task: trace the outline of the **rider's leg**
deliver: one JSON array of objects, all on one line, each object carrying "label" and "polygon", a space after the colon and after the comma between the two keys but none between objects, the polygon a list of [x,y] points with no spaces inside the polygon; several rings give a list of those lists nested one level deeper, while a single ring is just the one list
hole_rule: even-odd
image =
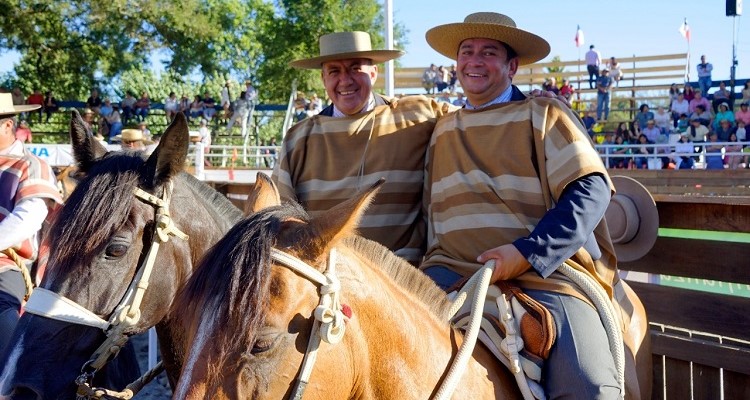
[{"label": "rider's leg", "polygon": [[18,320],[22,300],[25,294],[26,287],[21,272],[14,270],[0,272],[0,356],[3,352],[3,350],[10,340]]},{"label": "rider's leg", "polygon": [[544,365],[542,383],[549,399],[565,398],[570,399],[616,399],[621,397],[617,382],[615,364],[609,348],[607,335],[597,312],[592,306],[577,298],[552,292],[526,289],[523,291],[547,307],[555,320],[556,328],[556,340]]}]

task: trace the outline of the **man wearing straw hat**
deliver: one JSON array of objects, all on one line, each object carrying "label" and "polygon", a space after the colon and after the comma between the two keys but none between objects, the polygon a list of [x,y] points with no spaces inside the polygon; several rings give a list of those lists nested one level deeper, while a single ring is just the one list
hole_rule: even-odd
[{"label": "man wearing straw hat", "polygon": [[440,119],[436,126],[427,154],[425,198],[429,199],[428,210],[428,249],[422,269],[442,286],[449,286],[463,276],[470,276],[489,260],[496,261],[491,281],[514,280],[529,295],[547,307],[555,322],[556,340],[542,369],[541,384],[549,398],[616,398],[620,396],[617,374],[605,331],[596,310],[559,270],[563,262],[594,279],[611,299],[616,278],[614,251],[603,218],[613,191],[612,183],[584,128],[571,110],[556,100],[545,98],[527,99],[511,82],[519,66],[541,60],[550,52],[549,44],[541,37],[517,28],[513,19],[501,14],[484,12],[469,15],[463,22],[437,26],[426,33],[427,42],[439,53],[457,61],[458,78],[467,98],[467,107]]},{"label": "man wearing straw hat", "polygon": [[421,206],[423,183],[424,155],[437,118],[456,108],[446,103],[439,103],[423,96],[409,96],[399,100],[386,98],[374,93],[372,88],[378,76],[378,64],[398,57],[404,53],[396,50],[374,50],[371,45],[370,34],[363,32],[341,32],[324,35],[320,38],[320,55],[291,62],[292,67],[319,70],[328,96],[333,103],[317,115],[306,119],[291,128],[284,139],[278,163],[272,175],[283,199],[295,199],[313,214],[327,210],[384,177],[386,182],[365,215],[359,229],[361,234],[384,245],[412,263],[418,263],[424,252],[425,224]]},{"label": "man wearing straw hat", "polygon": [[21,113],[38,109],[41,105],[13,105],[11,94],[3,93],[0,96],[0,252],[0,320],[0,354],[8,343],[18,319],[21,307],[27,288],[20,263],[27,268],[38,256],[38,243],[37,236],[52,204],[62,202],[51,168],[42,160],[27,151],[22,143],[14,138],[18,122],[16,116]]}]

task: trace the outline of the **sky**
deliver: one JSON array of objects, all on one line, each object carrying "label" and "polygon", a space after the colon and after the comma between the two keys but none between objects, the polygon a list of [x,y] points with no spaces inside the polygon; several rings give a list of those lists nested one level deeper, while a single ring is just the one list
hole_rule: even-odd
[{"label": "sky", "polygon": [[[434,63],[438,65],[450,65],[452,61],[440,55],[429,47],[424,38],[426,30],[441,24],[460,22],[471,12],[490,11],[506,14],[515,20],[518,27],[544,37],[551,44],[551,53],[544,61],[550,61],[553,56],[560,56],[562,61],[572,61],[582,57],[593,43],[603,58],[658,55],[687,52],[689,46],[678,30],[686,17],[691,31],[690,51],[691,57],[690,65],[691,81],[697,77],[695,66],[703,53],[714,66],[713,79],[729,79],[732,56],[733,23],[736,23],[736,56],[738,63],[736,75],[737,79],[750,77],[750,24],[743,24],[743,17],[728,17],[725,13],[726,0],[626,0],[615,3],[605,0],[392,0],[394,21],[405,26],[408,31],[406,53],[400,60],[403,67],[420,67]],[[0,56],[0,73],[10,70],[20,57],[13,52],[2,52]],[[578,24],[584,33],[585,43],[580,49],[575,46],[574,39]],[[742,13],[750,15],[750,3]]]}]

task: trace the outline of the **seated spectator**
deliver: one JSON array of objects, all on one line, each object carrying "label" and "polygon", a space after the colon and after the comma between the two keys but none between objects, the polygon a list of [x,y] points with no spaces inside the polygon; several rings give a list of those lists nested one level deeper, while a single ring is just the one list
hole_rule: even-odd
[{"label": "seated spectator", "polygon": [[[686,100],[689,102],[693,100],[695,96],[695,89],[689,83],[685,83],[682,91]],[[693,110],[689,111],[692,112],[692,111]]]},{"label": "seated spectator", "polygon": [[230,118],[232,112],[231,95],[231,80],[227,79],[220,93],[220,105],[222,109],[222,116],[221,118],[225,121]]},{"label": "seated spectator", "polygon": [[186,94],[183,94],[179,102],[178,108],[178,112],[182,113],[188,118],[189,118],[190,108],[191,102],[189,98]]},{"label": "seated spectator", "polygon": [[149,139],[145,137],[142,131],[138,129],[123,129],[122,132],[116,139],[120,141],[122,150],[126,150],[145,151],[147,145],[152,143]]},{"label": "seated spectator", "polygon": [[449,68],[449,82],[448,91],[451,93],[455,93],[456,84],[457,80],[457,73],[456,68],[454,64],[452,64]]},{"label": "seated spectator", "polygon": [[44,104],[44,97],[38,89],[35,89],[31,95],[30,95],[26,101],[27,104],[32,105],[38,105],[41,107],[36,111],[38,114],[38,122],[41,123],[42,121],[42,115]]},{"label": "seated spectator", "polygon": [[141,121],[138,125],[138,129],[142,132],[145,138],[150,140],[152,135],[151,134],[150,130],[147,127],[147,125],[145,121]]},{"label": "seated spectator", "polygon": [[46,122],[49,122],[52,113],[57,112],[58,108],[57,100],[54,97],[52,91],[47,91],[45,95],[44,101],[44,105],[43,107],[46,114]]},{"label": "seated spectator", "polygon": [[706,126],[710,126],[713,120],[713,116],[711,114],[704,105],[700,104],[696,106],[696,107],[694,112],[690,115],[691,120],[698,119],[700,123]]},{"label": "seated spectator", "polygon": [[732,105],[733,103],[733,97],[731,92],[726,88],[726,84],[722,81],[721,81],[717,90],[713,94],[712,107],[713,105],[713,112],[716,113],[718,112],[718,106],[723,102],[727,102],[729,109],[733,109]]},{"label": "seated spectator", "polygon": [[313,92],[310,96],[310,100],[311,108],[313,112],[313,115],[316,115],[322,111],[324,107],[323,106],[323,101],[319,98],[317,94]]},{"label": "seated spectator", "polygon": [[127,125],[131,117],[135,116],[135,105],[137,101],[131,91],[127,91],[126,96],[121,102],[120,106],[122,110],[122,121],[123,125]]},{"label": "seated spectator", "polygon": [[[733,143],[726,146],[725,149],[726,154],[725,156],[728,169],[739,169],[741,163],[744,157],[741,153],[743,149],[742,145],[738,143],[738,138],[736,133],[732,132],[727,140],[728,142]],[[731,153],[738,153],[736,154],[729,154]]]},{"label": "seated spectator", "polygon": [[99,93],[97,89],[92,89],[90,97],[86,100],[86,107],[94,113],[98,115],[100,112],[100,108],[102,104],[102,100],[99,96]]},{"label": "seated spectator", "polygon": [[700,89],[696,89],[695,92],[694,97],[689,103],[689,110],[692,114],[700,104],[703,106],[704,110],[710,110],[711,108],[710,104],[706,98],[704,97],[702,92]]},{"label": "seated spectator", "polygon": [[593,138],[594,133],[592,129],[595,124],[596,124],[596,120],[594,116],[592,111],[587,111],[585,115],[582,119],[582,121],[589,135]]},{"label": "seated spectator", "polygon": [[560,94],[560,91],[558,87],[557,88],[556,78],[552,77],[550,77],[545,83],[543,86],[543,90],[550,92],[552,92],[556,95]]},{"label": "seated spectator", "polygon": [[689,101],[686,100],[683,93],[678,93],[676,99],[672,101],[670,109],[675,126],[676,126],[677,122],[682,114],[687,114],[688,116],[690,112],[689,107]]},{"label": "seated spectator", "polygon": [[437,99],[438,103],[439,102],[451,103],[450,94],[447,92],[441,92]]},{"label": "seated spectator", "polygon": [[441,65],[438,69],[437,74],[435,79],[435,83],[437,94],[443,92],[449,85],[450,76],[449,73],[445,67]]},{"label": "seated spectator", "polygon": [[688,116],[686,113],[682,113],[679,118],[677,122],[677,126],[676,129],[678,133],[682,133],[686,132],[690,125],[690,121]]},{"label": "seated spectator", "polygon": [[623,73],[621,69],[621,65],[619,63],[615,58],[616,57],[611,57],[607,64],[607,68],[610,72],[610,75],[614,81],[617,87],[619,87],[619,81],[623,78]]},{"label": "seated spectator", "polygon": [[[617,155],[625,155],[630,154],[630,149],[625,145],[627,144],[624,137],[620,135],[615,135],[614,143],[616,146],[611,148],[610,154]],[[609,168],[622,169],[627,167],[629,163],[628,157],[609,157]]]},{"label": "seated spectator", "polygon": [[[724,146],[714,144],[706,145],[705,168],[708,169],[724,169],[724,164],[721,152]],[[711,133],[709,136],[709,142],[714,143],[718,142],[718,137],[716,133]]]},{"label": "seated spectator", "polygon": [[709,131],[706,125],[703,125],[700,118],[692,118],[690,126],[687,130],[690,136],[691,142],[704,142],[708,139]]},{"label": "seated spectator", "polygon": [[190,105],[189,112],[189,118],[202,118],[204,111],[204,103],[199,95],[195,95],[193,100]]},{"label": "seated spectator", "polygon": [[14,87],[11,93],[11,97],[12,99],[13,105],[24,105],[26,104],[26,100],[25,96],[19,87]]},{"label": "seated spectator", "polygon": [[135,106],[135,110],[134,114],[136,119],[140,122],[144,121],[148,115],[150,108],[150,100],[148,94],[145,92],[143,92],[140,98],[136,101]]},{"label": "seated spectator", "polygon": [[635,115],[635,122],[638,127],[638,129],[642,131],[646,127],[649,120],[653,120],[654,116],[653,112],[649,111],[649,106],[646,104],[642,104],[639,108],[639,112]]},{"label": "seated spectator", "polygon": [[666,112],[665,108],[662,106],[658,106],[657,111],[654,115],[654,120],[657,128],[661,130],[663,134],[669,134],[673,129],[673,124],[672,119],[670,114]]},{"label": "seated spectator", "polygon": [[665,142],[660,138],[663,136],[661,130],[655,125],[655,121],[652,119],[647,121],[646,127],[641,130],[641,134],[646,136],[649,141],[653,143],[661,143]]},{"label": "seated spectator", "polygon": [[741,120],[737,120],[737,127],[736,132],[738,140],[738,141],[743,142],[747,141],[747,137],[746,126],[745,122]]},{"label": "seated spectator", "polygon": [[731,134],[736,134],[736,129],[729,120],[722,118],[719,122],[718,126],[714,130],[714,132],[717,136],[719,142],[727,142]]},{"label": "seated spectator", "polygon": [[458,92],[456,95],[457,97],[453,102],[452,104],[459,107],[463,107],[466,105],[466,101],[462,92]]},{"label": "seated spectator", "polygon": [[113,138],[118,135],[121,134],[123,127],[121,120],[121,115],[119,111],[119,107],[116,105],[112,105],[113,110],[109,116],[105,117],[108,127],[109,134],[107,136],[108,143],[112,143]]},{"label": "seated spectator", "polygon": [[173,120],[175,116],[179,111],[179,101],[176,96],[175,92],[170,92],[168,97],[164,101],[164,108],[166,119],[168,124]]},{"label": "seated spectator", "polygon": [[[726,101],[724,101],[718,104],[719,111],[715,115],[712,125],[713,129],[716,130],[720,127],[720,123],[723,119],[729,122],[731,126],[735,126],[735,120],[734,113],[730,110],[729,105]],[[721,141],[725,141],[728,135],[724,137],[720,136]]]},{"label": "seated spectator", "polygon": [[695,148],[693,144],[690,140],[690,134],[686,132],[680,135],[680,140],[675,145],[675,150],[670,157],[675,165],[675,169],[694,169],[694,160],[693,156]]},{"label": "seated spectator", "polygon": [[96,127],[94,125],[94,113],[92,109],[86,108],[83,113],[82,118],[84,123],[91,132],[93,133],[96,131]]},{"label": "seated spectator", "polygon": [[742,102],[740,105],[740,110],[736,111],[734,115],[737,123],[740,121],[744,122],[745,126],[750,125],[750,112],[749,105],[750,103],[746,102]]},{"label": "seated spectator", "polygon": [[202,100],[204,108],[204,118],[210,121],[216,113],[216,103],[214,99],[210,96],[208,92],[204,92],[204,96]]},{"label": "seated spectator", "polygon": [[106,117],[110,116],[113,111],[113,108],[111,102],[109,98],[105,98],[100,108],[100,114],[101,116],[106,118]]},{"label": "seated spectator", "polygon": [[427,94],[433,94],[435,91],[435,83],[437,76],[437,67],[435,64],[431,64],[428,68],[424,70],[422,77],[422,84],[424,89],[426,90]]},{"label": "seated spectator", "polygon": [[31,131],[27,121],[21,120],[18,127],[16,130],[15,135],[15,139],[23,143],[32,143],[33,140]]},{"label": "seated spectator", "polygon": [[655,144],[649,140],[644,134],[640,134],[638,138],[638,144],[642,145],[634,150],[635,154],[640,154],[641,156],[635,158],[636,168],[641,169],[647,169],[649,164],[649,155],[654,153],[654,147],[648,145]]},{"label": "seated spectator", "polygon": [[570,100],[575,91],[573,87],[570,83],[568,79],[563,79],[562,84],[562,85],[559,90],[559,94],[563,96],[567,99]]}]

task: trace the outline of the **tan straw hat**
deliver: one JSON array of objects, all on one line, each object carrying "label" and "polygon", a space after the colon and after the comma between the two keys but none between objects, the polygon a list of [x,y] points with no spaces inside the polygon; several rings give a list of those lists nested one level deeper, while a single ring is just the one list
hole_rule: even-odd
[{"label": "tan straw hat", "polygon": [[437,26],[427,31],[426,38],[429,45],[439,53],[453,60],[457,59],[459,46],[464,40],[474,38],[485,38],[497,40],[508,45],[517,53],[520,65],[529,64],[541,60],[549,54],[550,46],[546,40],[534,34],[516,27],[516,23],[509,17],[502,14],[490,12],[479,12],[467,16],[463,23],[454,23]]},{"label": "tan straw hat", "polygon": [[37,104],[33,105],[14,105],[12,99],[12,95],[9,93],[0,93],[0,116],[12,115],[16,115],[21,113],[30,111],[35,110],[42,106]]},{"label": "tan straw hat", "polygon": [[328,34],[321,36],[319,40],[320,54],[318,57],[296,60],[289,64],[293,67],[303,69],[320,69],[323,63],[328,61],[358,58],[370,59],[376,64],[394,59],[404,54],[401,50],[373,50],[369,33],[358,31],[353,32],[340,32]]},{"label": "tan straw hat", "polygon": [[138,129],[123,129],[120,134],[119,134],[114,137],[122,142],[131,142],[140,141],[145,144],[149,144],[153,143],[152,141],[147,139],[144,135],[142,131]]},{"label": "tan straw hat", "polygon": [[634,261],[641,258],[651,250],[658,236],[659,221],[658,212],[654,199],[645,187],[637,181],[629,177],[623,176],[612,176],[611,179],[617,192],[612,198],[606,212],[605,216],[618,261],[625,262]]}]

